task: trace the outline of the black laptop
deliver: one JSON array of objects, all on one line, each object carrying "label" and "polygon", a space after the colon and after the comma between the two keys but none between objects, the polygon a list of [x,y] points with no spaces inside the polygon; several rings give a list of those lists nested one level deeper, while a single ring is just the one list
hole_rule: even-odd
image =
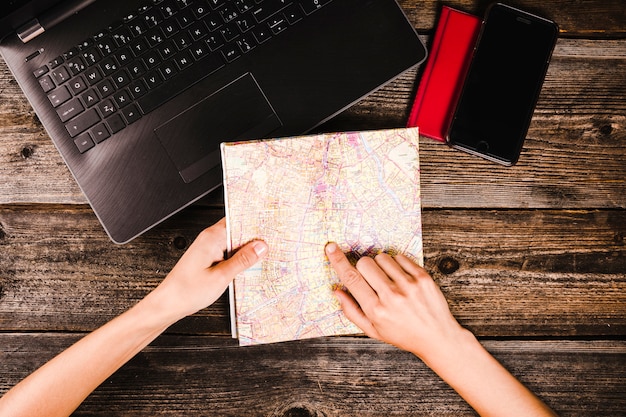
[{"label": "black laptop", "polygon": [[395,0],[7,0],[0,4],[0,52],[113,242],[125,243],[220,186],[222,178],[219,149],[220,142],[304,134],[424,59],[426,50]]}]

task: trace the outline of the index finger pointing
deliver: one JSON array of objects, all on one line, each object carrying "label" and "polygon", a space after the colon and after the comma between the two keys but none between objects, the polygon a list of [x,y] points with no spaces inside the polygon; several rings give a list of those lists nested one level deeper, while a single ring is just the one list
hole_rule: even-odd
[{"label": "index finger pointing", "polygon": [[377,297],[375,292],[355,267],[354,268],[336,243],[332,242],[326,245],[325,251],[332,267],[333,267],[342,283],[344,284],[362,308],[376,301]]}]

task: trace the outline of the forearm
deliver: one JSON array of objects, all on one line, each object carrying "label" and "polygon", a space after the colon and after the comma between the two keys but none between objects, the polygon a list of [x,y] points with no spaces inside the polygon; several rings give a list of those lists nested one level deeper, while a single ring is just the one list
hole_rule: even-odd
[{"label": "forearm", "polygon": [[156,290],[127,312],[85,337],[53,359],[17,385],[0,399],[0,416],[29,416],[69,416],[92,391],[179,318],[176,314],[161,307],[166,303],[160,290]]},{"label": "forearm", "polygon": [[482,416],[522,416],[526,417],[539,416],[553,416],[557,415],[513,376],[492,356],[483,347],[469,331],[463,329],[454,342],[447,346],[440,356],[434,356],[425,363],[453,388]]}]

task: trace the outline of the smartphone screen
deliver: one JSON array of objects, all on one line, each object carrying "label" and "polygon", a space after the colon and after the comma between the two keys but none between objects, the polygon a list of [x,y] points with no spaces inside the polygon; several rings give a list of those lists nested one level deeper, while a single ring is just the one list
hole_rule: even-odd
[{"label": "smartphone screen", "polygon": [[452,146],[506,165],[511,165],[517,162],[541,88],[558,33],[558,28],[554,22],[499,3],[489,7],[457,106],[448,131],[448,141]]}]

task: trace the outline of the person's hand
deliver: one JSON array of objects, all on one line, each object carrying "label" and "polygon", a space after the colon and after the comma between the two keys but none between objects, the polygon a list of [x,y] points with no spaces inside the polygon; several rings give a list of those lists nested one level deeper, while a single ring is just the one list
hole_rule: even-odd
[{"label": "person's hand", "polygon": [[334,242],[326,245],[326,253],[332,266],[349,292],[337,289],[336,294],[347,317],[363,330],[368,336],[381,340],[413,353],[419,357],[436,373],[453,388],[482,416],[555,416],[554,412],[514,377],[484,349],[471,332],[461,327],[451,313],[446,300],[439,288],[426,271],[401,254],[393,257],[383,253],[373,258],[364,257],[358,260],[354,268]]},{"label": "person's hand", "polygon": [[155,291],[160,292],[167,292],[168,305],[179,318],[192,314],[210,305],[218,299],[236,275],[252,266],[266,254],[268,249],[267,244],[262,241],[253,241],[241,247],[228,259],[224,261],[224,253],[227,246],[226,223],[224,218],[215,224],[202,231],[168,275]]},{"label": "person's hand", "polygon": [[447,302],[437,285],[426,271],[405,256],[400,254],[393,257],[384,253],[378,254],[374,259],[367,257],[360,258],[354,267],[335,243],[329,243],[326,247],[326,253],[332,266],[349,292],[339,289],[335,292],[347,317],[372,338],[378,339],[413,353],[425,360],[448,344],[453,343],[464,331],[450,312]]}]

